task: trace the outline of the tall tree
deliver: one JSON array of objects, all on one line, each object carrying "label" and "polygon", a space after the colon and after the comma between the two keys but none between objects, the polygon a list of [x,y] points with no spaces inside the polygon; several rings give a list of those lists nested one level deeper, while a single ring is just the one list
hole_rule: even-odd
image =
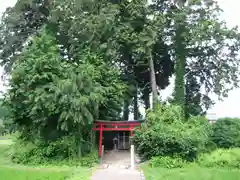
[{"label": "tall tree", "polygon": [[[162,36],[162,32],[164,25],[165,21],[164,17],[159,14],[155,13],[153,9],[151,9],[146,1],[142,0],[134,4],[130,10],[137,17],[142,17],[142,21],[140,25],[142,24],[141,28],[136,30],[132,39],[133,42],[135,42],[133,52],[134,50],[134,55],[136,64],[136,68],[135,72],[137,72],[137,76],[142,88],[144,89],[148,87],[147,85],[149,84],[152,90],[150,91],[145,90],[145,100],[146,108],[149,101],[146,92],[152,92],[152,96],[153,108],[155,108],[158,103],[158,84],[160,88],[165,87],[168,82],[168,78],[172,73],[172,64],[171,60],[166,52],[166,44],[163,43]],[[156,80],[164,80],[162,82]],[[136,9],[141,9],[137,12]],[[158,50],[162,47],[161,51]],[[146,82],[147,78],[149,80]],[[143,77],[140,79],[138,78]]]},{"label": "tall tree", "polygon": [[[94,119],[98,116],[97,112],[99,107],[103,107],[111,102],[112,98],[120,98],[123,93],[124,86],[119,79],[118,70],[108,66],[99,55],[87,50],[83,52],[85,55],[79,56],[78,63],[68,63],[61,55],[55,39],[48,30],[43,30],[38,37],[35,37],[32,43],[24,52],[14,66],[11,74],[10,89],[6,97],[6,102],[10,111],[10,116],[14,123],[18,125],[18,129],[24,139],[33,142],[37,139],[41,139],[45,141],[51,140],[55,140],[60,137],[67,135],[74,135],[78,140],[78,144],[80,148],[79,154],[86,153],[85,145],[90,141],[90,137],[91,125]],[[100,112],[107,116],[114,108],[107,107],[109,111]],[[111,96],[111,92],[116,93],[115,97]]]},{"label": "tall tree", "polygon": [[186,34],[188,34],[185,21],[186,21],[186,15],[182,13],[178,16],[178,18],[175,22],[176,26],[175,33],[174,41],[175,47],[175,56],[176,60],[175,67],[175,80],[174,99],[174,103],[178,104],[184,111],[185,109],[185,103],[186,105],[185,98],[185,92],[186,94],[185,88],[185,84],[186,64],[186,60],[187,62],[186,56],[187,52],[186,51],[186,43],[185,45],[186,39]]},{"label": "tall tree", "polygon": [[1,19],[0,30],[0,50],[1,48],[0,55],[1,63],[5,68],[7,72],[11,71],[11,67],[16,60],[18,56],[22,51],[28,40],[31,36],[37,33],[41,26],[45,24],[49,15],[50,0],[28,1],[30,0],[19,0],[13,8],[8,8],[3,15]]},{"label": "tall tree", "polygon": [[[83,53],[82,49],[88,48],[91,52],[100,53],[104,60],[109,66],[116,67],[122,72],[120,76],[129,88],[125,98],[125,117],[127,117],[129,107],[135,104],[134,114],[137,115],[137,111],[140,100],[144,100],[145,107],[149,109],[149,96],[152,91],[154,102],[158,99],[159,89],[164,89],[169,83],[169,78],[173,73],[173,59],[176,63],[176,82],[180,83],[176,92],[181,92],[176,97],[178,102],[182,102],[182,106],[187,106],[190,102],[183,102],[187,99],[191,101],[196,98],[190,98],[191,94],[197,94],[189,91],[190,84],[194,82],[205,88],[206,93],[196,93],[201,95],[201,104],[208,108],[211,101],[206,100],[207,93],[214,92],[222,97],[227,94],[228,89],[225,85],[230,83],[232,89],[236,84],[238,70],[234,66],[239,65],[236,61],[236,52],[239,48],[238,43],[238,34],[234,29],[230,30],[217,18],[218,8],[215,3],[205,3],[198,1],[189,1],[183,6],[174,7],[172,2],[165,0],[160,0],[152,1],[150,5],[146,0],[132,1],[123,0],[121,1],[97,0],[88,1],[84,0],[40,1],[31,1],[20,0],[15,7],[7,11],[3,19],[1,28],[2,40],[2,63],[7,67],[11,67],[26,44],[27,39],[37,32],[42,25],[46,24],[56,38],[57,43],[61,50],[61,54],[67,62],[75,62],[78,58],[79,54]],[[120,113],[115,113],[122,110],[118,106],[124,104],[116,99],[109,104],[116,102],[116,108],[113,116],[118,117]],[[10,21],[14,14],[22,20],[20,21]],[[10,42],[13,33],[16,41],[10,45],[5,42]],[[230,50],[219,57],[222,51],[227,48]],[[194,80],[189,79],[188,75],[183,76],[184,73],[192,75]],[[186,21],[179,21],[179,17],[185,17]],[[16,34],[22,31],[30,33]],[[181,27],[179,22],[184,22]],[[132,100],[135,95],[135,101]],[[181,48],[185,48],[184,52]],[[106,105],[104,109],[108,109]],[[114,91],[111,96],[114,96]],[[225,73],[228,71],[232,73]]]},{"label": "tall tree", "polygon": [[[179,52],[175,51],[177,57],[182,57],[185,61],[182,60],[182,66],[177,67],[176,72],[185,70],[180,77],[175,77],[181,87],[180,94],[175,98],[184,100],[187,96],[189,101],[185,103],[188,107],[185,108],[190,109],[189,104],[198,103],[204,111],[209,108],[212,102],[208,96],[209,93],[214,93],[220,97],[220,98],[226,96],[228,91],[233,88],[236,87],[239,81],[238,75],[239,71],[237,67],[239,66],[239,61],[237,55],[237,53],[240,47],[239,40],[239,34],[236,28],[230,29],[226,27],[226,23],[218,19],[220,10],[217,4],[213,2],[211,3],[207,3],[197,0],[195,1],[189,1],[184,6],[176,8],[175,6],[169,6],[168,12],[170,13],[169,18],[171,18],[171,22],[185,16],[185,22],[184,30],[182,33],[180,44],[173,43],[172,46],[174,47],[178,46]],[[196,98],[190,96],[197,93],[200,97],[200,101],[190,102]],[[190,87],[196,86],[196,82],[199,85],[198,92],[193,88],[194,93],[193,94],[189,88]],[[175,25],[168,29],[176,29],[172,32],[177,32],[178,28],[175,28],[177,23],[171,23]],[[175,37],[173,33],[169,32],[170,37]],[[175,86],[175,91],[179,90],[179,86]],[[176,64],[181,61],[176,60]],[[186,85],[184,89],[183,83]],[[183,75],[185,73],[183,82]]]}]

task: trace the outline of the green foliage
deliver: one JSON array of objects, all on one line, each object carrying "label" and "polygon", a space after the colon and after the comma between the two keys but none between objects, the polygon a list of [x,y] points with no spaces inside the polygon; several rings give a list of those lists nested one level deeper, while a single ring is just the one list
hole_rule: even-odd
[{"label": "green foliage", "polygon": [[87,155],[81,158],[80,158],[79,162],[81,166],[87,167],[91,167],[95,165],[99,162],[99,158],[98,153],[97,151],[90,153]]},{"label": "green foliage", "polygon": [[168,169],[175,168],[182,168],[186,163],[182,158],[178,157],[161,156],[157,156],[159,157],[154,157],[150,160],[149,164],[151,167],[155,167],[170,168]]},{"label": "green foliage", "polygon": [[0,55],[1,62],[7,72],[10,72],[12,68],[11,68],[13,64],[17,61],[19,54],[22,52],[27,40],[32,36],[47,22],[47,18],[49,14],[49,7],[50,5],[49,0],[41,0],[37,1],[33,0],[18,0],[15,5],[15,6],[11,8],[7,8],[2,17],[1,16],[0,31],[1,38],[0,47],[1,50]]},{"label": "green foliage", "polygon": [[30,180],[28,179],[35,180],[63,180],[68,179],[75,180],[79,179],[84,180],[90,179],[92,172],[88,165],[88,167],[80,167],[80,160],[76,161],[61,161],[49,162],[49,161],[44,164],[38,165],[34,164],[30,165],[25,165],[15,164],[11,162],[8,156],[12,149],[13,148],[8,146],[10,145],[5,143],[5,142],[6,141],[0,140],[0,167],[1,179],[9,179]]},{"label": "green foliage", "polygon": [[9,124],[10,122],[8,118],[6,117],[8,117],[10,112],[9,111],[7,107],[5,106],[4,101],[3,99],[0,99],[0,135],[6,135],[7,133],[11,133],[13,130],[14,129],[12,125],[11,127]]},{"label": "green foliage", "polygon": [[3,125],[1,123],[0,126],[0,135],[6,134],[5,133],[6,131]]},{"label": "green foliage", "polygon": [[[11,149],[13,151],[9,152],[12,162],[20,164],[18,163],[26,164],[30,162],[33,164],[36,164],[40,162],[41,161],[41,157],[37,157],[37,155],[34,151],[37,150],[37,146],[33,145],[35,144],[25,143],[24,144],[16,143],[16,145],[15,143]],[[36,156],[34,155],[36,154]]]},{"label": "green foliage", "polygon": [[159,109],[156,111],[149,110],[147,113],[147,124],[152,125],[156,124],[158,122],[162,122],[167,124],[171,124],[175,122],[181,122],[183,118],[183,112],[180,106],[170,105],[161,105],[157,108]]},{"label": "green foliage", "polygon": [[[19,131],[23,133],[26,139],[30,138],[32,135],[40,137],[48,136],[54,131],[67,131],[74,128],[80,128],[92,122],[94,118],[90,111],[103,99],[101,94],[103,92],[96,83],[93,84],[91,77],[88,73],[92,73],[94,71],[94,67],[84,65],[79,67],[75,67],[68,63],[63,61],[58,52],[58,47],[54,44],[54,40],[49,34],[48,36],[44,31],[41,36],[36,38],[30,47],[25,52],[21,59],[20,58],[12,73],[12,77],[10,81],[10,89],[7,95],[6,100],[10,109],[13,122],[19,125]],[[80,81],[83,77],[84,81]],[[93,89],[94,85],[97,87]]]},{"label": "green foliage", "polygon": [[[80,50],[88,48],[93,52],[97,52],[102,54],[105,61],[108,61],[111,67],[117,66],[121,68],[121,75],[127,84],[131,84],[141,91],[146,87],[145,100],[149,102],[149,96],[151,89],[149,85],[150,81],[150,73],[148,64],[148,52],[143,54],[141,52],[151,48],[153,58],[157,85],[161,88],[165,88],[169,83],[169,78],[173,73],[173,62],[170,57],[168,50],[168,46],[162,38],[162,31],[159,27],[164,19],[159,13],[153,13],[149,7],[147,1],[124,1],[120,2],[112,1],[89,1],[81,0],[77,1],[73,0],[53,1],[46,0],[42,3],[31,0],[27,1],[23,0],[19,0],[16,6],[9,11],[6,12],[6,16],[2,24],[3,28],[2,31],[4,52],[0,54],[6,56],[3,62],[4,65],[10,65],[17,60],[19,54],[22,53],[23,42],[26,42],[26,36],[31,36],[33,32],[28,30],[33,28],[37,31],[42,25],[46,25],[50,27],[58,43],[61,47],[61,54],[68,60],[73,61],[77,61],[77,57]],[[13,26],[12,31],[20,37],[10,43],[8,43],[12,36],[8,33],[9,26]],[[34,17],[30,19],[32,23],[28,22],[24,25],[20,24],[28,12]],[[19,16],[20,21],[10,21],[7,17],[8,14]],[[29,33],[24,33],[24,37],[20,36],[18,31],[18,26]],[[152,21],[147,17],[152,14],[157,17]],[[130,96],[124,97],[128,100],[134,96]],[[109,118],[104,112],[101,116]],[[14,50],[19,51],[17,56],[14,52]],[[116,108],[117,111],[121,111],[121,108]],[[112,106],[112,101],[107,105]],[[13,54],[13,58],[7,59]],[[111,113],[119,115],[115,111]],[[8,51],[10,45],[11,52]],[[135,112],[138,110],[135,108]],[[29,19],[28,15],[26,18]]]},{"label": "green foliage", "polygon": [[[238,86],[239,79],[238,72],[239,61],[233,51],[238,51],[240,47],[239,41],[240,35],[236,27],[231,29],[226,27],[226,23],[221,21],[219,17],[220,11],[218,4],[212,1],[206,4],[204,1],[194,0],[195,1],[190,1],[183,6],[173,6],[168,10],[168,14],[171,18],[168,29],[172,40],[172,47],[174,48],[175,72],[176,77],[175,80],[174,99],[177,104],[183,107],[187,116],[192,115],[201,115],[205,113],[213,103],[210,97],[208,95],[210,91],[221,97],[225,97],[230,89]],[[158,8],[163,6],[165,3],[158,3]],[[226,48],[229,50],[227,54],[224,53]],[[227,41],[235,41],[230,45]],[[201,90],[203,88],[205,89],[205,93]]]},{"label": "green foliage", "polygon": [[[71,158],[74,156],[81,156],[89,153],[92,147],[91,136],[91,129],[93,121],[99,116],[98,110],[104,110],[105,116],[115,116],[112,112],[117,108],[121,108],[121,97],[124,90],[124,86],[119,79],[119,73],[116,68],[108,67],[99,54],[94,54],[87,50],[82,50],[77,63],[72,63],[65,60],[60,54],[59,49],[53,36],[52,37],[46,27],[41,32],[37,38],[36,36],[31,44],[25,51],[15,65],[11,74],[10,89],[6,95],[5,102],[10,112],[10,116],[12,123],[17,125],[17,129],[20,133],[19,138],[31,143],[43,150],[30,149],[25,153],[23,162],[28,161],[28,156],[32,157],[35,154],[40,154],[40,159],[35,161],[42,161],[42,157],[54,158],[61,156],[63,159],[67,157]],[[29,155],[25,154],[29,151]]]},{"label": "green foliage", "polygon": [[221,148],[225,148],[240,147],[240,119],[238,118],[221,118],[223,119],[219,119],[212,125],[213,133],[211,137],[211,139],[217,146]]},{"label": "green foliage", "polygon": [[[112,1],[104,0],[100,1],[94,0],[89,1],[83,0],[63,0],[59,1],[41,0],[19,0],[13,8],[7,9],[1,21],[0,28],[1,41],[0,46],[1,50],[0,55],[1,63],[11,73],[13,63],[17,62],[24,49],[27,45],[26,41],[38,33],[42,26],[48,26],[60,47],[61,55],[66,61],[79,63],[78,54],[84,49],[89,49],[91,53],[100,54],[109,67],[118,67],[121,71],[121,78],[129,85],[136,89],[144,102],[146,109],[149,109],[149,96],[152,90],[156,100],[157,98],[157,88],[164,89],[169,83],[169,78],[175,72],[176,77],[175,90],[175,102],[182,107],[186,115],[202,115],[213,104],[208,94],[212,92],[222,97],[226,96],[228,91],[237,85],[239,80],[239,63],[236,59],[240,44],[240,37],[237,28],[228,29],[226,23],[221,21],[219,17],[220,10],[216,2],[206,3],[199,0],[190,1],[183,6],[176,6],[176,4],[165,1],[153,1],[150,6],[149,1]],[[121,109],[118,104],[111,112],[104,112],[108,107],[115,106],[114,101],[109,101],[101,108],[99,116],[113,119],[112,116],[119,118]],[[126,92],[125,102],[132,102],[134,95]],[[110,99],[118,100],[115,95],[116,90],[109,95]],[[204,87],[206,94],[199,91]],[[126,109],[133,105],[126,103]],[[134,111],[136,115],[138,109],[135,105]],[[139,103],[139,98],[135,102]]]},{"label": "green foliage", "polygon": [[[138,145],[138,150],[142,152],[146,158],[161,155],[171,156],[175,154],[187,159],[192,159],[207,146],[212,146],[208,141],[207,135],[211,132],[207,125],[194,123],[190,121],[183,123],[192,115],[204,114],[211,104],[211,99],[207,96],[208,92],[213,92],[221,97],[226,96],[229,89],[236,87],[239,80],[239,63],[236,59],[240,44],[240,36],[236,28],[228,29],[225,24],[219,20],[218,15],[219,9],[216,3],[205,4],[198,0],[189,2],[184,6],[177,6],[166,1],[153,1],[150,6],[147,1],[114,1],[103,0],[99,1],[73,0],[50,1],[20,0],[15,6],[6,11],[1,21],[0,30],[1,39],[0,46],[1,50],[0,55],[1,63],[11,72],[10,87],[5,100],[10,112],[8,120],[21,134],[20,138],[32,143],[37,146],[47,147],[44,153],[53,156],[60,154],[65,158],[65,152],[58,152],[59,139],[66,137],[74,137],[73,152],[77,152],[78,156],[89,154],[91,147],[91,127],[93,120],[98,118],[112,120],[120,118],[124,100],[125,104],[124,111],[128,114],[130,106],[134,104],[134,115],[138,115],[139,94],[144,102],[146,109],[150,107],[149,94],[153,94],[153,103],[158,99],[157,90],[165,88],[169,83],[169,78],[174,72],[174,62],[176,79],[175,88],[175,101],[180,106],[161,106],[155,113],[149,112],[147,116],[148,122],[138,130],[136,141]],[[204,85],[206,95],[199,92]],[[153,149],[148,154],[147,149]]]},{"label": "green foliage", "polygon": [[186,46],[185,41],[186,43],[186,38],[185,34],[189,31],[185,28],[186,24],[185,22],[186,16],[185,14],[181,15],[183,16],[181,20],[176,20],[177,26],[175,32],[176,30],[176,34],[174,38],[175,42],[176,50],[175,49],[176,55],[175,71],[176,79],[175,77],[174,96],[174,103],[176,103],[178,105],[185,111],[185,106],[186,102],[185,97],[185,84],[186,64]]},{"label": "green foliage", "polygon": [[4,104],[3,101],[5,100],[1,99],[0,100],[0,119],[4,119],[9,113],[8,109],[7,108]]},{"label": "green foliage", "polygon": [[207,167],[217,167],[236,168],[240,168],[240,149],[236,148],[232,149],[218,149],[212,152],[207,154],[203,154],[198,158],[197,163],[202,166]]},{"label": "green foliage", "polygon": [[201,84],[199,84],[197,79],[192,72],[188,72],[186,76],[186,82],[185,86],[186,94],[185,92],[186,103],[185,108],[186,118],[189,118],[190,116],[205,115],[206,115],[206,111],[213,103],[213,101],[206,95],[200,91],[201,87]]},{"label": "green foliage", "polygon": [[151,111],[147,114],[147,118],[146,123],[136,130],[134,137],[134,142],[136,146],[137,152],[145,159],[150,159],[156,156],[177,156],[190,161],[195,159],[200,152],[206,151],[207,145],[209,142],[209,137],[208,137],[211,132],[207,123],[205,123],[205,119],[198,117],[192,118],[189,122],[185,122],[181,112],[181,108],[177,106],[167,106],[163,107],[159,107],[158,111],[152,112]]},{"label": "green foliage", "polygon": [[64,137],[55,141],[49,141],[47,144],[40,141],[33,143],[29,142],[25,142],[21,140],[18,140],[12,145],[8,154],[14,163],[21,164],[28,164],[32,165],[43,164],[58,164],[56,165],[64,164],[75,165],[86,166],[90,167],[97,163],[99,159],[98,160],[98,155],[96,152],[92,152],[84,156],[79,158],[77,152],[78,154],[78,147],[76,147],[76,141],[74,137]]}]

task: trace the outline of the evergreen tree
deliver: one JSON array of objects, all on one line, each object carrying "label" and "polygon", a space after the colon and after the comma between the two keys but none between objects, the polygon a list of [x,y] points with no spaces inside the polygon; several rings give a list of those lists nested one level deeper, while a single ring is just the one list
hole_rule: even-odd
[{"label": "evergreen tree", "polygon": [[37,38],[36,36],[31,45],[25,49],[21,57],[14,66],[11,74],[10,89],[5,99],[10,111],[10,117],[15,125],[17,123],[17,129],[21,134],[22,139],[33,142],[37,139],[46,141],[55,140],[63,136],[73,136],[77,139],[78,147],[82,148],[76,150],[80,154],[88,152],[83,144],[90,144],[90,137],[91,125],[98,116],[98,108],[107,104],[111,113],[111,108],[108,103],[114,97],[110,94],[114,92],[115,97],[120,98],[124,87],[119,78],[118,71],[112,67],[108,68],[101,57],[88,51],[84,51],[84,55],[79,57],[78,64],[68,62],[60,56],[60,52],[55,40],[47,30],[42,30]]}]

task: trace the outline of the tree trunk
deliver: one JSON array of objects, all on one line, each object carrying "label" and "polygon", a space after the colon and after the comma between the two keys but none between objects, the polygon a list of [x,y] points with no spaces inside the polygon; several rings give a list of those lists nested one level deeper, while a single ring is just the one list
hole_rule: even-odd
[{"label": "tree trunk", "polygon": [[155,72],[153,59],[151,50],[150,52],[149,50],[149,60],[150,74],[151,80],[152,96],[152,108],[155,109],[156,109],[158,102],[158,94],[156,81]]},{"label": "tree trunk", "polygon": [[182,107],[182,110],[185,110],[185,77],[186,59],[186,52],[185,46],[183,42],[185,42],[182,33],[183,33],[185,28],[184,27],[181,23],[177,28],[176,33],[176,41],[175,39],[176,45],[176,57],[175,76],[176,74],[175,83],[174,96],[174,100],[176,104]]},{"label": "tree trunk", "polygon": [[150,107],[149,95],[150,93],[148,88],[144,88],[143,93],[143,97],[145,108],[145,110],[149,109]]},{"label": "tree trunk", "polygon": [[138,113],[139,115],[138,106],[138,93],[137,88],[134,94],[133,104],[134,108],[134,120],[138,120]]},{"label": "tree trunk", "polygon": [[129,99],[126,99],[124,102],[123,116],[123,120],[126,121],[130,120],[129,119],[129,113],[130,113],[129,109],[130,103],[129,104]]}]

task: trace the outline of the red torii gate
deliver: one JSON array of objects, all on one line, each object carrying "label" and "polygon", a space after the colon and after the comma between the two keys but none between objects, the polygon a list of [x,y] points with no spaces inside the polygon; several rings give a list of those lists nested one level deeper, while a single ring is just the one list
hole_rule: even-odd
[{"label": "red torii gate", "polygon": [[102,139],[103,131],[129,131],[131,136],[133,136],[133,131],[135,127],[140,126],[143,121],[104,121],[98,120],[94,122],[94,128],[93,126],[92,130],[97,131],[99,131],[99,145],[98,150],[99,156],[101,156],[102,148]]}]

